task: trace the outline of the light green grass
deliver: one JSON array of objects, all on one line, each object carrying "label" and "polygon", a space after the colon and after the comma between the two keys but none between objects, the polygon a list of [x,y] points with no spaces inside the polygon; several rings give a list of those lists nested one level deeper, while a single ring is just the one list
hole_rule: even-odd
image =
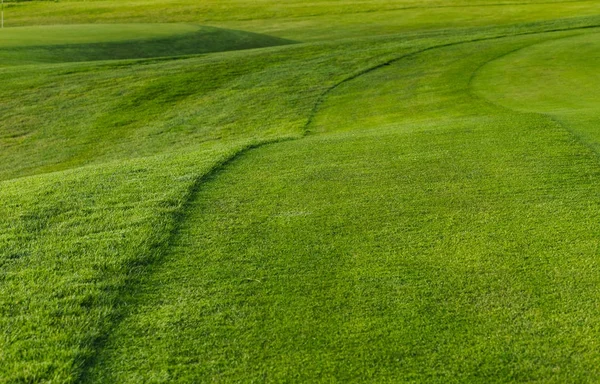
[{"label": "light green grass", "polygon": [[595,68],[600,59],[600,34],[586,34],[566,39],[556,39],[515,52],[491,63],[482,68],[476,79],[475,86],[478,91],[487,98],[495,102],[513,109],[546,114],[563,123],[597,151],[600,150],[600,130],[598,130],[600,105],[600,74]]},{"label": "light green grass", "polygon": [[[549,2],[385,1],[253,1],[103,1],[9,2],[6,25],[117,23],[116,27],[98,26],[108,36],[126,23],[194,23],[225,27],[133,38],[124,29],[99,43],[87,34],[80,42],[52,41],[1,48],[0,127],[0,382],[351,382],[598,382],[598,234],[600,162],[594,148],[600,140],[594,133],[598,1]],[[561,81],[543,81],[547,71],[560,75]]]},{"label": "light green grass", "polygon": [[284,3],[274,0],[227,0],[210,0],[199,2],[195,0],[168,0],[164,1],[142,0],[117,1],[113,0],[89,1],[74,0],[54,2],[36,1],[11,4],[7,11],[7,26],[85,23],[159,23],[188,22],[263,33],[288,39],[305,41],[390,34],[409,31],[511,24],[565,18],[597,15],[600,11],[600,4],[593,0],[542,1],[482,0],[476,2],[463,0],[442,1],[398,0],[354,0],[341,2],[325,0],[291,0]]},{"label": "light green grass", "polygon": [[187,24],[88,24],[86,25],[67,25],[35,26],[12,28],[6,28],[0,31],[0,49],[11,47],[54,45],[73,44],[96,43],[169,37],[175,35],[194,32],[198,30],[199,26]]}]

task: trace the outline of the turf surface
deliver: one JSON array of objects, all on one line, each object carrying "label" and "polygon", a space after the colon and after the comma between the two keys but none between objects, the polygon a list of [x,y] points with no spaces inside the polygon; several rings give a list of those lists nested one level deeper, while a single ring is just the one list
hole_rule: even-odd
[{"label": "turf surface", "polygon": [[94,43],[161,38],[182,34],[196,32],[200,27],[186,24],[90,24],[86,25],[60,25],[7,28],[1,31],[0,38],[0,48],[48,45]]},{"label": "turf surface", "polygon": [[82,25],[24,27],[10,28],[0,32],[0,67],[30,64],[78,62],[106,60],[170,57],[206,53],[240,50],[290,44],[294,41],[248,32],[209,27],[203,27],[184,24],[90,24]]},{"label": "turf surface", "polygon": [[[1,47],[0,132],[0,382],[317,382],[594,382],[600,380],[598,341],[599,268],[597,219],[600,213],[597,114],[598,1],[520,2],[352,1],[343,7],[331,2],[155,2],[131,0],[8,3],[13,25],[107,22],[119,24],[8,28],[23,40]],[[32,44],[28,33],[37,27],[56,32]],[[159,22],[180,23],[151,28],[145,23]]]},{"label": "turf surface", "polygon": [[[600,192],[589,181],[597,172],[595,155],[578,144],[569,133],[550,119],[505,111],[470,95],[469,82],[474,69],[512,49],[539,41],[538,37],[489,43],[464,44],[413,55],[339,87],[321,107],[320,114],[339,114],[339,107],[361,114],[360,106],[365,99],[381,108],[399,105],[398,94],[404,95],[391,123],[362,118],[358,123],[368,132],[317,136],[253,151],[214,176],[198,194],[164,264],[149,273],[129,302],[130,313],[117,327],[99,357],[91,377],[99,382],[171,381],[191,382],[214,376],[232,382],[241,376],[250,381],[397,381],[398,377],[423,381],[534,381],[538,380],[579,381],[598,376],[593,311],[593,299],[585,309],[571,305],[582,300],[589,288],[598,284],[597,233],[589,230],[599,205],[579,206]],[[555,349],[554,343],[581,347],[577,363],[571,360],[572,349]],[[444,124],[433,131],[423,118],[439,120],[444,115]],[[437,96],[423,100],[420,84]],[[378,99],[359,93],[378,90]],[[572,201],[554,196],[578,196]],[[564,160],[579,157],[575,165]],[[419,109],[436,112],[430,117]],[[348,128],[344,118],[338,127]]]}]

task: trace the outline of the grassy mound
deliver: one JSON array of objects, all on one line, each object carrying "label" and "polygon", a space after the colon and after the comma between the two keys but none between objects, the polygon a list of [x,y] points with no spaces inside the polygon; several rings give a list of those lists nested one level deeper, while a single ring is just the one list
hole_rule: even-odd
[{"label": "grassy mound", "polygon": [[600,132],[598,128],[600,104],[600,76],[596,69],[596,64],[600,59],[600,35],[591,33],[568,38],[555,39],[517,51],[492,62],[482,68],[476,79],[475,89],[491,101],[516,110],[541,113],[549,116],[562,123],[597,151],[600,151]]},{"label": "grassy mound", "polygon": [[184,24],[127,24],[105,25],[90,24],[86,25],[49,26],[8,28],[0,32],[0,67],[28,64],[76,62],[125,59],[153,58],[238,50],[290,44],[289,40],[248,32],[196,26]]}]

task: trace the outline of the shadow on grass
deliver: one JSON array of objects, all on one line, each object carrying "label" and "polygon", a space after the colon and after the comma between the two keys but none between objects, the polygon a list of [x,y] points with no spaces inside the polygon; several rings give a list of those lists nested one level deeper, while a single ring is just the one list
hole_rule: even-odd
[{"label": "shadow on grass", "polygon": [[108,60],[153,58],[200,54],[277,46],[293,44],[298,42],[272,36],[237,30],[233,30],[210,27],[202,27],[197,31],[165,38],[84,44],[45,45],[41,46],[15,47],[0,49],[0,66],[5,66],[42,63],[54,63]]}]

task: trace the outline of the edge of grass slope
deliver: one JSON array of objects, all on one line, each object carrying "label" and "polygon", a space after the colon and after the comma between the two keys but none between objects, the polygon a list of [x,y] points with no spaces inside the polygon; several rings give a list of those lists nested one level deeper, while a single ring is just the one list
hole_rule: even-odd
[{"label": "edge of grass slope", "polygon": [[[146,266],[158,262],[176,231],[189,201],[204,179],[241,153],[264,143],[248,141],[225,145],[216,145],[199,151],[117,162],[0,182],[1,217],[0,225],[0,328],[5,330],[0,336],[0,377],[9,382],[47,381],[74,382],[110,327],[119,318],[119,296],[134,283]],[[61,332],[52,331],[58,326]]]}]

